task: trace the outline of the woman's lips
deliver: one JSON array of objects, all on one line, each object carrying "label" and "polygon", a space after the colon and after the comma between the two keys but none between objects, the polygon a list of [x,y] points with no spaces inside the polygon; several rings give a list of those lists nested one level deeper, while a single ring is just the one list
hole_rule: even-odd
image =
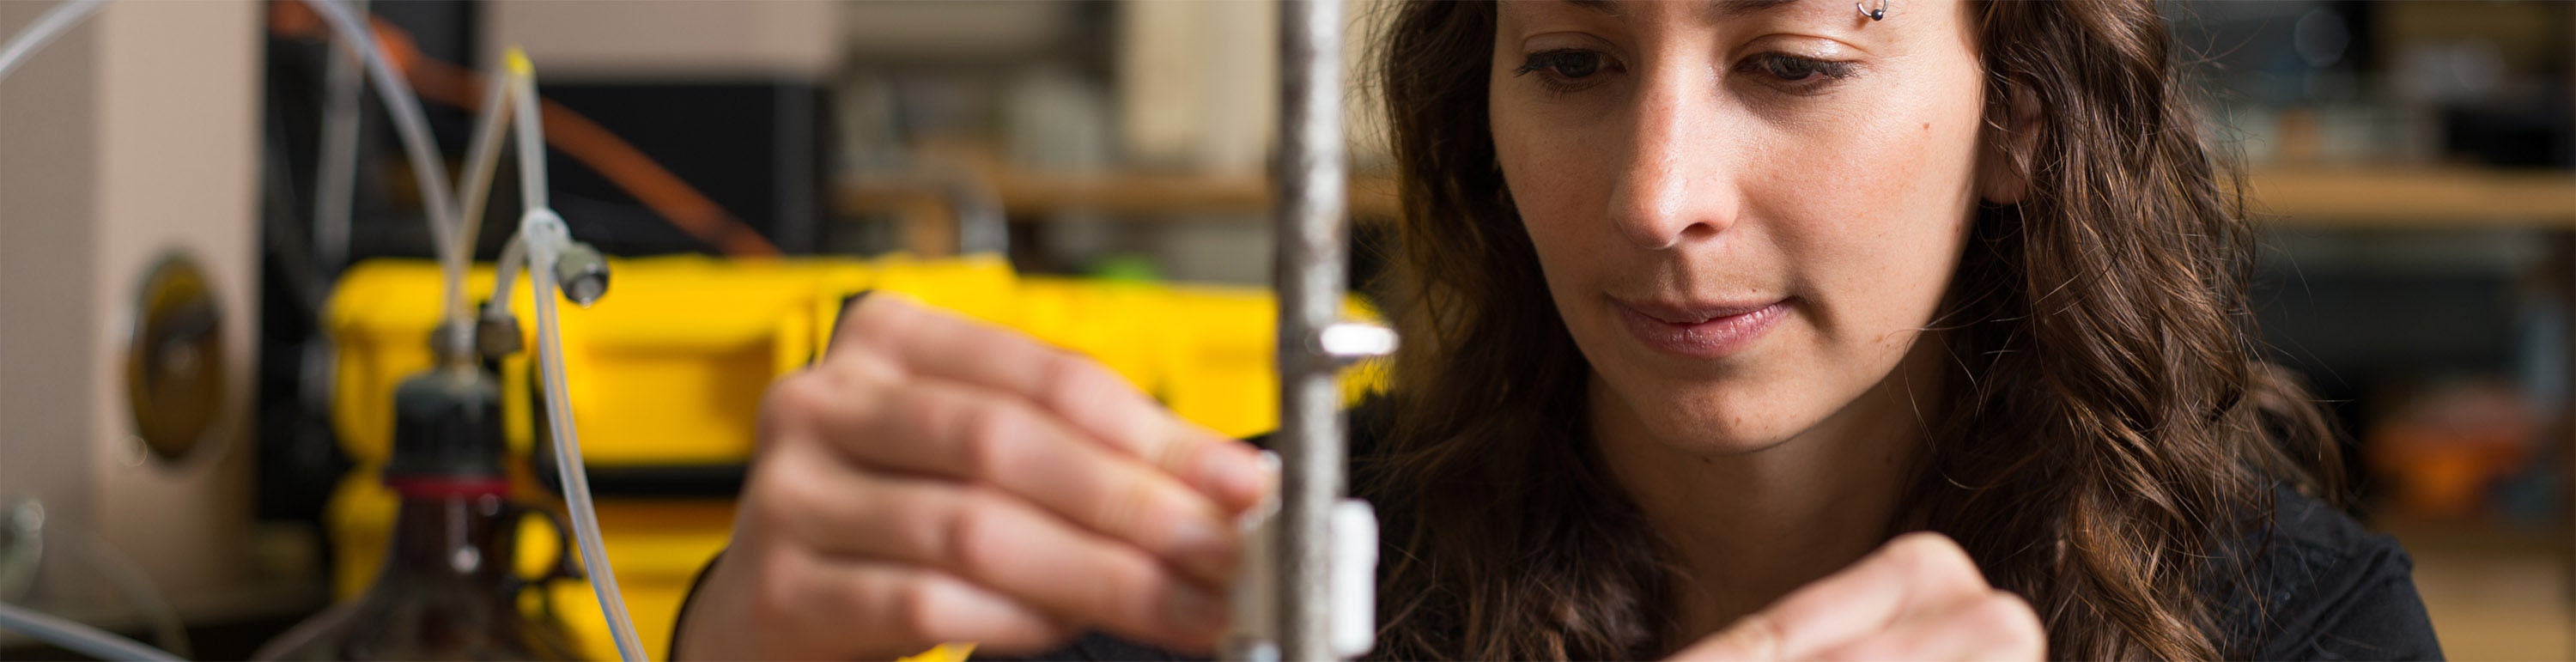
[{"label": "woman's lips", "polygon": [[1711,359],[1727,357],[1744,350],[1788,313],[1792,299],[1782,299],[1766,303],[1701,306],[1615,302],[1624,326],[1645,345],[1656,350],[1690,357]]}]

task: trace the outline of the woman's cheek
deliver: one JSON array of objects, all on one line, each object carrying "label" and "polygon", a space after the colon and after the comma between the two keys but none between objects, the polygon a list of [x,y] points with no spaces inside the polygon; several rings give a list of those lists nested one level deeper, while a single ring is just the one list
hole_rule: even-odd
[{"label": "woman's cheek", "polygon": [[[1509,195],[1523,227],[1538,250],[1552,282],[1562,277],[1589,273],[1592,260],[1583,257],[1602,250],[1601,241],[1611,229],[1599,216],[1605,206],[1599,193],[1605,184],[1586,179],[1586,173],[1602,172],[1583,160],[1578,149],[1549,146],[1500,149]],[[1587,264],[1572,264],[1569,260],[1581,260]],[[1523,156],[1545,154],[1546,158]]]},{"label": "woman's cheek", "polygon": [[1830,221],[1811,226],[1802,239],[1814,248],[1818,262],[1833,268],[1810,271],[1844,299],[1844,310],[1828,319],[1851,342],[1899,349],[1933,317],[1958,263],[1963,245],[1973,169],[1973,143],[1942,127],[1922,128],[1933,123],[1905,122],[1900,130],[1886,132],[1863,144],[1825,152],[1839,155],[1835,167],[1844,171],[1877,173],[1869,178],[1839,178],[1836,192],[1816,192],[1812,200],[1837,200],[1844,203],[1813,217]]}]

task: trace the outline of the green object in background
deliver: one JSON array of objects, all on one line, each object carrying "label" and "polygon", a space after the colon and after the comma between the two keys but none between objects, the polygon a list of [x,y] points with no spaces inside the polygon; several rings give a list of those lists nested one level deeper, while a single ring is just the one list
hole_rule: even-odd
[{"label": "green object in background", "polygon": [[1092,278],[1103,281],[1115,282],[1152,283],[1162,282],[1164,277],[1158,265],[1149,257],[1136,254],[1114,254],[1100,259],[1092,264],[1087,274]]}]

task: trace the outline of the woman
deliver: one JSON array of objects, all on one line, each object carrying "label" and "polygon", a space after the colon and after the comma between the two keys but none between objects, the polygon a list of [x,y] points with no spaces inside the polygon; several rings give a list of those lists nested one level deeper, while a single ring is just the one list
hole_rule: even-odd
[{"label": "woman", "polygon": [[[1390,393],[1359,425],[1352,486],[1384,519],[1377,657],[1494,659],[2439,657],[2402,550],[2318,501],[2339,495],[2336,449],[2313,405],[2259,362],[2245,307],[2251,240],[2234,186],[2213,164],[2175,76],[2167,29],[2151,3],[1757,0],[1544,2],[1405,4],[1378,53],[1404,204],[1400,321],[1407,340]],[[1227,524],[1277,480],[1250,449],[1178,422],[1095,364],[887,296],[853,307],[824,363],[775,385],[764,408],[763,443],[730,550],[709,569],[680,626],[680,657],[893,656],[948,640],[981,642],[981,651],[1062,657],[1203,654],[1223,627],[1222,588],[1241,551]]]}]

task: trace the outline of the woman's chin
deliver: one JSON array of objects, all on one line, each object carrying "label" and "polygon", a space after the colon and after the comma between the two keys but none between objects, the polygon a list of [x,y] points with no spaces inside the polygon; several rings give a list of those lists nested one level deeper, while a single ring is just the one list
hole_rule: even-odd
[{"label": "woman's chin", "polygon": [[1721,424],[1712,423],[1698,426],[1683,425],[1665,434],[1655,435],[1658,442],[1676,452],[1697,457],[1722,457],[1755,454],[1775,448],[1787,442],[1794,435],[1767,430],[1749,430],[1733,429]]},{"label": "woman's chin", "polygon": [[1772,359],[1701,374],[1672,374],[1670,366],[1632,362],[1596,363],[1593,378],[1595,415],[1616,415],[1626,420],[1595,422],[1595,429],[1634,439],[1646,439],[1677,452],[1706,457],[1756,453],[1775,448],[1824,421],[1856,396],[1828,386],[1837,375],[1827,371],[1794,367]]},{"label": "woman's chin", "polygon": [[1677,452],[1697,456],[1725,456],[1755,453],[1774,448],[1796,436],[1807,426],[1796,424],[1807,417],[1787,415],[1790,404],[1764,398],[1712,394],[1702,397],[1658,399],[1633,408],[1648,437]]}]

